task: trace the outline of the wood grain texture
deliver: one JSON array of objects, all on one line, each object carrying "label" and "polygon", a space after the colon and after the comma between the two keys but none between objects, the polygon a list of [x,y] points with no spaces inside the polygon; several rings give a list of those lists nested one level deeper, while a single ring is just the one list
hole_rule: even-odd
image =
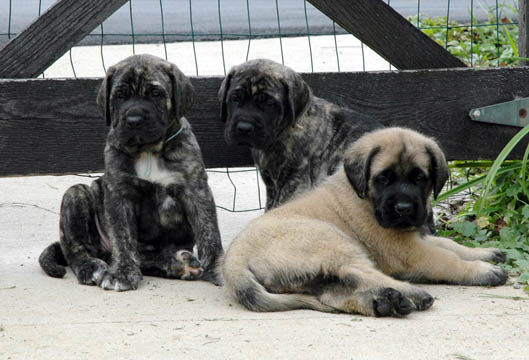
[{"label": "wood grain texture", "polygon": [[[474,122],[467,117],[470,109],[512,100],[516,97],[529,97],[529,68],[500,68],[479,70],[463,68],[452,69],[391,72],[327,73],[302,74],[316,95],[368,114],[389,126],[403,126],[413,128],[438,139],[448,158],[463,160],[494,159],[519,128]],[[0,80],[0,176],[36,174],[57,174],[101,171],[103,167],[102,153],[107,129],[96,108],[95,98],[101,79],[58,80],[54,79],[36,79],[32,80]],[[195,105],[187,116],[199,141],[207,167],[245,166],[253,164],[248,150],[243,147],[226,147],[223,137],[223,125],[220,120],[217,93],[222,77],[200,77],[191,79],[196,92]],[[511,158],[521,158],[526,142],[516,149]]]},{"label": "wood grain texture", "polygon": [[[518,20],[519,32],[519,56],[523,58],[529,58],[529,0],[519,0],[518,3],[519,16]],[[520,60],[519,63],[520,66],[525,66],[529,65],[529,61],[525,60]]]},{"label": "wood grain texture", "polygon": [[307,0],[343,28],[358,38],[393,65],[399,69],[422,69],[466,67],[466,65],[448,52],[381,0],[335,0],[331,1],[325,0]]},{"label": "wood grain texture", "polygon": [[33,78],[40,74],[74,45],[88,34],[103,21],[128,1],[126,0],[60,0],[39,17],[23,31],[14,38],[0,50],[0,78]]}]

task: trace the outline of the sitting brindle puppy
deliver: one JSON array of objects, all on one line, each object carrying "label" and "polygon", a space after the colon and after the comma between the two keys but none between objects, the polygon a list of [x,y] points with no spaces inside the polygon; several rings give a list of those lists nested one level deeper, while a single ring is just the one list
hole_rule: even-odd
[{"label": "sitting brindle puppy", "polygon": [[379,123],[357,112],[336,105],[313,95],[310,88],[298,73],[287,67],[267,59],[260,59],[247,62],[232,68],[223,82],[219,92],[222,121],[226,122],[225,131],[225,139],[228,144],[237,144],[251,147],[252,156],[266,186],[266,210],[271,209],[307,190],[313,188],[334,172],[342,162],[344,153],[350,143],[366,132],[381,127]]},{"label": "sitting brindle puppy", "polygon": [[[39,259],[42,269],[51,276],[63,277],[65,273],[64,265],[70,265],[80,283],[119,291],[136,289],[143,275],[147,275],[190,280],[199,278],[216,283],[213,267],[222,250],[213,197],[209,188],[200,149],[189,123],[183,116],[192,104],[193,90],[189,81],[175,65],[153,56],[140,55],[129,57],[109,69],[98,94],[97,103],[110,128],[104,152],[105,174],[88,186],[80,184],[69,188],[63,197],[60,216],[60,243],[54,243],[44,250]],[[200,261],[191,254],[196,243]]]},{"label": "sitting brindle puppy", "polygon": [[404,316],[415,310],[425,310],[433,304],[434,298],[421,288],[401,280],[421,282],[446,282],[451,284],[493,286],[504,284],[508,277],[501,268],[490,263],[504,261],[506,256],[496,248],[467,248],[449,239],[425,234],[418,230],[428,218],[427,210],[431,194],[436,197],[448,178],[448,169],[444,155],[435,141],[411,130],[396,128],[389,128],[369,133],[354,143],[346,153],[343,166],[322,185],[275,209],[254,220],[234,239],[226,253],[220,269],[227,289],[242,304],[252,311],[280,311],[296,309],[311,309],[328,312],[337,311],[375,316]]}]

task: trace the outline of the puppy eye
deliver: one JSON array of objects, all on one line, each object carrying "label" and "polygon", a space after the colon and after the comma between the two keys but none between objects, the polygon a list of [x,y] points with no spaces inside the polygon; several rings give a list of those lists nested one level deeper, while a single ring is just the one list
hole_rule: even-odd
[{"label": "puppy eye", "polygon": [[377,176],[376,181],[380,184],[385,186],[389,184],[390,180],[389,177],[386,176],[381,174]]},{"label": "puppy eye", "polygon": [[268,97],[266,94],[261,92],[262,93],[257,94],[254,99],[255,102],[263,104],[264,103],[267,101]]},{"label": "puppy eye", "polygon": [[416,183],[425,181],[426,179],[426,178],[425,174],[421,173],[417,173],[415,177],[415,181]]},{"label": "puppy eye", "polygon": [[233,93],[230,98],[230,101],[236,103],[240,102],[241,101],[241,97],[237,93]]},{"label": "puppy eye", "polygon": [[126,92],[124,90],[120,89],[116,91],[115,96],[120,99],[124,99],[126,96]]}]

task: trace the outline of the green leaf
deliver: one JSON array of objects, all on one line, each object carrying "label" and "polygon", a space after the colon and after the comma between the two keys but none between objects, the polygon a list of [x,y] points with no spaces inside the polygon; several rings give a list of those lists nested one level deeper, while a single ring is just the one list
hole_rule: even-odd
[{"label": "green leaf", "polygon": [[509,227],[505,227],[500,230],[500,238],[502,242],[502,244],[511,243],[514,241],[515,235],[516,235],[514,230]]},{"label": "green leaf", "polygon": [[512,184],[506,191],[506,195],[510,197],[516,197],[520,192],[521,194],[522,190],[521,186],[517,184]]},{"label": "green leaf", "polygon": [[519,283],[522,284],[528,284],[529,278],[529,270],[524,272],[520,275],[520,276],[518,280]]},{"label": "green leaf", "polygon": [[477,233],[479,229],[477,225],[471,222],[467,221],[462,223],[457,223],[453,225],[454,230],[455,230],[462,235],[466,237],[470,237],[476,234]]},{"label": "green leaf", "polygon": [[525,205],[522,209],[522,214],[525,218],[529,218],[529,205]]}]

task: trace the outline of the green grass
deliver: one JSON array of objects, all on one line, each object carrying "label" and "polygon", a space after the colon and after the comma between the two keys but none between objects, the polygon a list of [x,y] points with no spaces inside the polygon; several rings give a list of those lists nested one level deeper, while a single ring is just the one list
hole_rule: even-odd
[{"label": "green grass", "polygon": [[[519,132],[504,149],[495,161],[454,162],[450,164],[452,175],[456,182],[455,186],[441,194],[437,201],[446,200],[458,193],[472,191],[471,201],[464,205],[456,217],[440,223],[439,235],[453,238],[456,241],[470,247],[484,247],[493,246],[501,249],[507,254],[507,261],[503,266],[511,275],[519,276],[518,283],[529,284],[529,199],[527,163],[529,146],[523,160],[504,161],[515,145],[524,140],[529,132],[529,126]],[[442,17],[432,18],[421,16],[419,24],[415,16],[409,20],[439,44],[468,65],[476,67],[499,66],[516,66],[520,60],[517,47],[518,35],[518,27],[513,20],[502,16],[503,9],[498,10],[498,20],[496,20],[496,9],[490,9],[489,20],[481,24],[474,20],[471,24],[459,24]],[[516,2],[510,9],[516,15]],[[529,286],[524,286],[524,291],[529,294]]]}]

